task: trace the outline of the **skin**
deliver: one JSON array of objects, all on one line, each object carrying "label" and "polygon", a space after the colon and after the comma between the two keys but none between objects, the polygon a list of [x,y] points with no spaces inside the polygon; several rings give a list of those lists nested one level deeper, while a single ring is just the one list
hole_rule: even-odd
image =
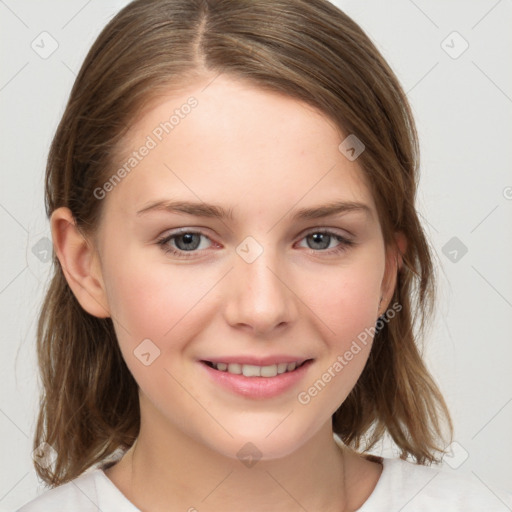
[{"label": "skin", "polygon": [[[199,103],[103,200],[103,216],[95,235],[86,238],[77,230],[69,210],[61,207],[52,214],[51,225],[56,252],[75,296],[86,311],[98,317],[112,317],[123,357],[139,386],[142,429],[136,443],[117,464],[106,470],[107,477],[141,510],[255,511],[356,510],[368,499],[380,476],[382,467],[345,448],[341,451],[332,438],[331,416],[359,379],[371,347],[370,341],[306,406],[297,400],[298,393],[308,389],[388,307],[400,262],[398,249],[385,246],[376,207],[357,161],[350,162],[337,148],[345,136],[325,115],[294,99],[221,75],[205,88],[212,78],[160,99],[133,124],[118,162],[121,167],[127,154],[140,147],[157,126],[192,95]],[[233,394],[207,378],[200,358],[241,354],[261,356],[285,354],[314,359],[299,384],[275,398],[255,399]],[[216,219],[162,211],[136,215],[152,201],[171,199],[214,203],[233,210],[233,219]],[[188,260],[166,253],[156,241],[179,227],[202,232],[199,246]],[[296,209],[323,205],[336,200],[364,203],[369,211],[352,211],[322,219],[293,220]],[[333,235],[325,248],[309,235],[323,228],[356,242],[336,254],[332,251],[341,244]],[[159,356],[146,367],[133,352],[147,338],[161,351]],[[250,235],[264,251],[250,264],[235,250]],[[248,468],[235,455],[249,441],[262,453],[260,461]],[[167,242],[174,249],[185,247],[182,238]],[[398,247],[404,248],[405,241],[397,234]]]}]

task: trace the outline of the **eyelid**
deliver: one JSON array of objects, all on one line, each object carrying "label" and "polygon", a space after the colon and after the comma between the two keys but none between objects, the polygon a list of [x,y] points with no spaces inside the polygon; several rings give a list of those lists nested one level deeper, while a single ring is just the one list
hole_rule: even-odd
[{"label": "eyelid", "polygon": [[309,228],[302,232],[300,236],[302,238],[310,234],[321,232],[319,233],[325,232],[339,236],[343,238],[348,238],[356,236],[345,229],[331,227],[325,226],[316,226],[318,227]]},{"label": "eyelid", "polygon": [[[184,234],[193,234],[201,236],[209,240],[210,242],[215,243],[211,236],[204,231],[205,228],[176,228],[178,229],[166,232],[156,238],[156,243],[172,240],[174,238]],[[193,252],[202,252],[200,251],[190,251]]]},{"label": "eyelid", "polygon": [[323,227],[319,228],[314,228],[302,233],[298,240],[298,243],[313,234],[326,234],[332,238],[330,239],[336,239],[339,243],[333,248],[325,250],[316,250],[308,248],[304,248],[311,254],[318,255],[335,255],[344,251],[349,247],[357,245],[354,235],[350,234],[348,235],[339,233],[336,229],[327,227]]},{"label": "eyelid", "polygon": [[[317,227],[308,228],[299,234],[297,240],[298,241],[312,233],[322,233],[322,232],[339,236],[345,239],[356,236],[354,234],[344,229],[325,226],[315,226]],[[165,232],[157,237],[157,241],[165,239],[169,239],[175,236],[179,236],[180,234],[189,233],[201,235],[213,242],[211,237],[205,230],[208,228],[200,227],[182,227],[166,232]]]}]

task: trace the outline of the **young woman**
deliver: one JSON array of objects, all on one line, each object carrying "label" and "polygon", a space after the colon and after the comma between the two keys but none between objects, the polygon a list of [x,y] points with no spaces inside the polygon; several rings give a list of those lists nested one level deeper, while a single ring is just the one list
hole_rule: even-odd
[{"label": "young woman", "polygon": [[[450,440],[452,425],[444,400],[420,357],[416,342],[433,302],[433,270],[428,245],[414,206],[418,165],[418,143],[409,105],[397,79],[363,31],[341,11],[325,0],[138,0],[128,5],[107,25],[86,57],[51,147],[46,175],[46,203],[55,249],[55,272],[41,312],[38,334],[38,354],[44,390],[34,446],[37,474],[53,488],[24,506],[19,511],[259,511],[506,510],[512,503],[511,495],[497,495],[452,472],[426,467],[439,460]],[[367,452],[387,434],[400,450],[400,459],[377,457]]]}]

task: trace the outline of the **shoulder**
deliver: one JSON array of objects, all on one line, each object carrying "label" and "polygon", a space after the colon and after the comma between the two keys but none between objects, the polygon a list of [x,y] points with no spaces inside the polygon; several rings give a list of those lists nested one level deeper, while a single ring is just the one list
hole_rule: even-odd
[{"label": "shoulder", "polygon": [[448,469],[435,466],[425,466],[419,465],[399,459],[383,458],[383,471],[380,479],[372,494],[360,511],[369,512],[376,510],[399,510],[405,512],[420,511],[425,512],[441,510],[472,512],[472,511],[505,512],[512,510],[512,495],[485,483],[473,474],[462,474]]},{"label": "shoulder", "polygon": [[122,458],[124,450],[118,449],[101,461],[89,468],[76,478],[66,483],[45,491],[21,507],[15,512],[46,512],[60,510],[79,512],[140,512],[122,493],[109,478],[104,471]]},{"label": "shoulder", "polygon": [[103,465],[91,468],[75,479],[52,489],[48,490],[20,508],[15,512],[46,512],[58,510],[63,510],[77,512],[140,512],[113,483],[103,471],[109,465]]},{"label": "shoulder", "polygon": [[61,485],[45,491],[41,494],[27,503],[17,510],[17,512],[47,512],[51,510],[73,510],[79,512],[98,511],[98,497],[95,482],[97,469],[83,474],[73,480]]}]

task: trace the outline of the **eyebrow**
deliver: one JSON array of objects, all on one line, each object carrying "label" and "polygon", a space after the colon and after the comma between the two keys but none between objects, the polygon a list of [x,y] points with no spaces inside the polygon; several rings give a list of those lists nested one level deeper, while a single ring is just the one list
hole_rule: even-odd
[{"label": "eyebrow", "polygon": [[[233,220],[233,208],[226,209],[221,206],[202,202],[158,200],[151,203],[137,212],[137,217],[155,211],[163,211],[171,213],[182,213],[205,218],[226,219]],[[293,220],[304,220],[317,219],[344,213],[356,211],[360,211],[371,217],[372,213],[370,207],[363,203],[350,201],[336,201],[326,204],[308,208],[302,208],[297,210],[293,216]]]}]

